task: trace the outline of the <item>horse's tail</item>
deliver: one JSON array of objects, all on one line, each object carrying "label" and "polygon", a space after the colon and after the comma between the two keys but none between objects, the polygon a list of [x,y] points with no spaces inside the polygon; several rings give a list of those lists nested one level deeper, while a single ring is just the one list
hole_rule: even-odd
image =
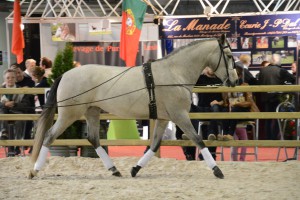
[{"label": "horse's tail", "polygon": [[39,155],[40,150],[46,134],[47,132],[53,124],[54,120],[54,116],[56,111],[57,103],[57,89],[61,80],[62,76],[61,76],[56,79],[51,87],[50,91],[48,95],[46,103],[36,125],[36,133],[35,133],[33,149],[31,157],[31,158],[34,163],[37,159]]}]

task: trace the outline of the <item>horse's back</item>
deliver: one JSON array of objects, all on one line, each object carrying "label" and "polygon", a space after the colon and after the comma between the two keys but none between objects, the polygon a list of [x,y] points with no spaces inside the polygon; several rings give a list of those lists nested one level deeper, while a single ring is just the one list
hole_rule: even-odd
[{"label": "horse's back", "polygon": [[[131,68],[100,65],[85,65],[71,70],[64,74],[57,92],[57,99],[60,106],[79,104],[83,106],[73,106],[69,109],[64,109],[64,111],[72,109],[76,110],[86,108],[90,106],[97,106],[108,112],[114,113],[120,115],[122,115],[121,111],[126,114],[130,114],[132,107],[143,110],[141,107],[145,107],[148,98],[147,91],[142,89],[145,88],[145,83],[141,67],[135,67]],[[124,107],[127,110],[124,112]],[[137,113],[137,110],[132,112]],[[64,99],[69,99],[65,101]]]}]

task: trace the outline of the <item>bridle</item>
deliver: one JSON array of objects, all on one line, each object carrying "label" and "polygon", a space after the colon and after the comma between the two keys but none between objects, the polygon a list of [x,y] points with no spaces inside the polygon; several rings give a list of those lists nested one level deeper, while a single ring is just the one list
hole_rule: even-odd
[{"label": "bridle", "polygon": [[[226,40],[226,44],[224,47],[218,39],[218,41],[219,47],[221,52],[220,55],[218,62],[218,64],[216,68],[213,72],[216,72],[218,69],[221,63],[221,58],[223,57],[224,62],[225,64],[227,76],[229,79],[229,66],[227,60],[225,58],[226,54],[225,56],[224,49],[229,48],[231,52],[231,48],[227,41]],[[232,56],[231,58],[233,61],[234,64],[234,60]],[[234,66],[233,67],[234,69]]]}]

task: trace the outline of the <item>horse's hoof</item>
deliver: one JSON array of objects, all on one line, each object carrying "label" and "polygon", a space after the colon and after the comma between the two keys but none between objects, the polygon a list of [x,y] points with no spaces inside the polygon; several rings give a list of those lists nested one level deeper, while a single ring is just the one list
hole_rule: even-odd
[{"label": "horse's hoof", "polygon": [[112,175],[118,177],[122,177],[122,174],[118,171],[114,172],[113,171]]},{"label": "horse's hoof", "polygon": [[28,177],[28,179],[31,179],[35,177],[35,175],[36,177],[38,172],[34,170],[30,170]]},{"label": "horse's hoof", "polygon": [[134,177],[135,177],[137,173],[138,173],[141,168],[141,166],[137,165],[136,165],[136,167],[132,167],[131,172],[131,176]]},{"label": "horse's hoof", "polygon": [[213,168],[213,172],[216,177],[222,179],[224,179],[224,176],[222,172],[219,168],[220,167],[216,166]]},{"label": "horse's hoof", "polygon": [[112,167],[108,170],[111,171],[112,171],[112,175],[118,177],[122,177],[121,173],[119,172],[115,166],[113,167]]}]

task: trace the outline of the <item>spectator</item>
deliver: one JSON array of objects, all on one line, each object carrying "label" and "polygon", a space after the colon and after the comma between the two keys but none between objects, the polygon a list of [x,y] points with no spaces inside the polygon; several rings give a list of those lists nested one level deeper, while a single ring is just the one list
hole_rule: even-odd
[{"label": "spectator", "polygon": [[[199,106],[198,107],[199,112],[221,112],[223,108],[222,107],[223,103],[222,94],[220,93],[198,93],[198,102],[195,104]],[[202,74],[199,78],[196,85],[206,85],[204,86],[211,85],[215,85],[222,84],[221,80],[217,78],[211,69],[207,67],[207,68],[204,69]],[[201,126],[205,130],[202,130],[203,136],[204,139],[213,140],[215,140],[217,135],[219,134],[219,120],[211,119],[213,120],[209,120],[209,125],[207,126]],[[209,151],[211,152],[214,159],[216,160],[216,147],[208,147]],[[199,156],[200,160],[204,160],[201,154]]]},{"label": "spectator", "polygon": [[36,61],[33,59],[28,59],[25,61],[25,65],[26,69],[24,72],[24,76],[27,77],[31,78],[31,72],[33,67],[36,66]]},{"label": "spectator", "polygon": [[[221,105],[223,104],[222,97],[221,93],[205,93],[201,94],[196,95],[196,101],[194,100],[191,106],[190,112],[221,112]],[[211,69],[207,67],[203,71],[198,80],[196,84],[197,85],[205,86],[210,85],[215,85],[220,84],[223,82],[216,77]],[[202,131],[202,136],[204,139],[215,140],[218,133],[218,120],[210,120],[209,125],[207,126],[201,126],[203,130]],[[182,147],[187,160],[195,160],[196,147]],[[176,129],[176,139],[187,139],[185,135],[177,126]],[[214,159],[216,159],[216,147],[208,147],[209,151],[211,152]],[[199,120],[191,120],[191,121],[196,131],[198,130]],[[199,154],[199,159],[204,160],[201,154]]]},{"label": "spectator", "polygon": [[82,64],[78,61],[74,61],[73,64],[74,68],[82,66],[80,65]]},{"label": "spectator", "polygon": [[293,75],[295,76],[293,77],[296,77],[297,71],[297,63],[295,62],[293,62],[291,66],[291,70]]},{"label": "spectator", "polygon": [[[285,69],[281,67],[281,56],[278,54],[273,54],[271,64],[266,67],[260,69],[259,80],[259,84],[262,85],[282,85],[288,82],[294,84],[295,82],[295,77],[291,74]],[[277,107],[280,102],[279,95],[278,93],[270,92],[268,93],[262,93],[261,95],[262,107],[262,111],[265,112],[276,112]],[[279,139],[279,129],[277,121],[277,119],[272,119],[268,120],[265,120],[265,126],[264,130],[267,135],[266,139],[271,140],[275,140]]]},{"label": "spectator", "polygon": [[40,66],[45,72],[44,76],[47,78],[52,74],[51,69],[52,71],[52,62],[49,58],[45,57],[42,57],[40,60]]},{"label": "spectator", "polygon": [[[234,93],[224,93],[223,95],[224,107],[225,107],[223,111],[228,112],[249,112],[251,111],[251,107],[255,107],[256,110],[258,110],[257,106],[256,106],[252,97],[252,93],[250,92],[238,92]],[[223,122],[223,136],[218,136],[218,140],[226,140],[224,141],[232,140],[235,132],[237,123],[243,120],[233,119],[224,119]],[[247,83],[243,83],[242,76],[243,68],[237,68],[237,72],[241,80],[238,82],[242,82],[241,86],[242,85],[248,85]]]},{"label": "spectator", "polygon": [[[196,147],[182,147],[184,155],[185,155],[187,161],[188,160],[195,160]],[[176,139],[179,140],[183,140],[181,139],[188,140],[188,138],[187,137],[180,128],[176,125]],[[197,132],[199,120],[193,119],[191,121],[193,126]],[[190,112],[192,113],[195,112],[199,112],[197,108],[198,107],[193,104],[191,104]]]},{"label": "spectator", "polygon": [[[261,68],[267,67],[270,63],[271,62],[266,61],[262,61],[261,66],[260,64]],[[256,76],[257,81],[259,81],[259,73],[257,73]]]},{"label": "spectator", "polygon": [[19,66],[21,65],[13,64],[15,65],[11,65],[10,68],[11,69],[15,70],[16,74],[16,84],[21,87],[34,87],[35,85],[35,84],[31,77],[27,76],[26,77],[26,73],[22,71],[21,67]]},{"label": "spectator", "polygon": [[[22,71],[20,66],[18,65],[13,65],[9,68],[12,69],[14,69],[16,73],[16,85],[18,85],[20,87],[30,87],[30,88],[35,86],[35,84],[31,77],[26,76],[25,77],[26,73]],[[31,121],[26,121],[26,125],[25,138],[23,139],[32,139],[31,134],[33,126],[33,122]],[[35,105],[34,99],[34,95],[29,95],[30,99],[30,103],[31,103],[30,107],[32,108],[29,113],[35,114],[33,113],[35,113],[34,109]],[[32,71],[32,68],[30,68],[30,71]]]},{"label": "spectator", "polygon": [[235,63],[236,65],[237,66],[243,69],[242,76],[243,81],[244,79],[244,83],[248,83],[250,85],[257,85],[258,83],[256,79],[251,73],[248,68],[249,67],[251,63],[251,59],[250,55],[246,54],[241,54],[239,58],[239,61]]},{"label": "spectator", "polygon": [[[3,114],[12,114],[29,113],[32,108],[31,105],[30,98],[31,100],[31,95],[17,94],[4,94],[1,96],[0,111]],[[13,133],[8,134],[8,121],[1,121],[1,139],[23,139],[24,135],[25,127],[25,122],[23,121],[18,121],[14,122]],[[16,88],[20,87],[16,84],[16,74],[15,70],[11,69],[9,69],[4,72],[4,79],[5,83],[3,87],[6,88]],[[18,147],[12,147],[8,149],[10,153],[13,152],[13,154],[9,154],[12,156],[20,154],[20,148]]]},{"label": "spectator", "polygon": [[[45,70],[38,66],[35,66],[32,71],[32,78],[35,82],[36,83],[35,87],[38,88],[49,88],[50,86],[47,79],[44,74],[45,74]],[[42,108],[44,106],[45,102],[45,95],[43,94],[39,94],[37,95],[38,97],[39,104]]]}]

